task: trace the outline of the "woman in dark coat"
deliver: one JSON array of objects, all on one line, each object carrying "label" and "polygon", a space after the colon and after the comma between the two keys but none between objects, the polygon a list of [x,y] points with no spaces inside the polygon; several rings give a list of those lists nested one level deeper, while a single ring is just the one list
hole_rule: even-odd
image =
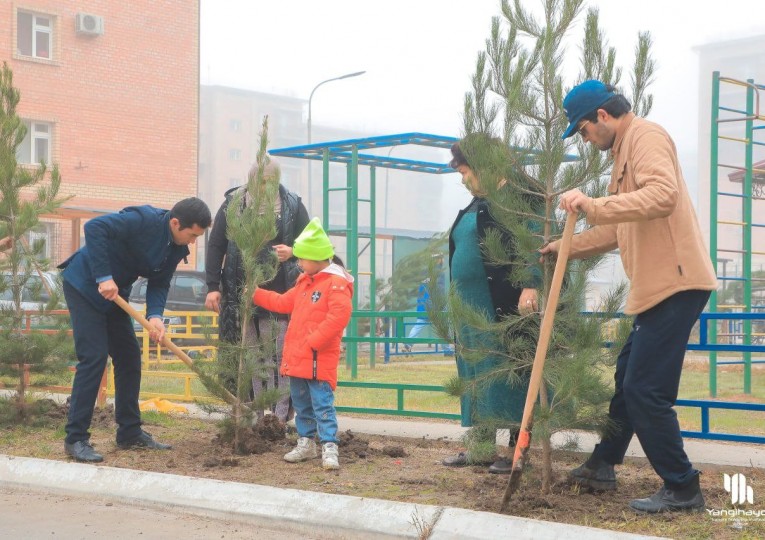
[{"label": "woman in dark coat", "polygon": [[[244,271],[240,250],[233,241],[229,241],[226,235],[227,227],[226,211],[235,194],[247,186],[241,186],[230,190],[216,215],[207,245],[206,262],[206,278],[208,293],[205,304],[207,308],[219,313],[219,338],[230,343],[239,342],[241,333],[240,305],[244,282]],[[300,271],[292,254],[292,245],[309,221],[308,213],[299,196],[280,184],[278,197],[275,203],[276,235],[257,256],[263,259],[269,257],[271,252],[275,252],[280,263],[275,278],[261,287],[268,290],[284,293],[294,285]],[[257,372],[253,375],[252,385],[254,399],[266,388],[289,390],[288,378],[279,374],[283,344],[288,321],[286,316],[256,308],[246,334],[254,339],[273,339],[275,344],[275,359],[262,359],[263,364],[268,364],[268,378]],[[273,411],[282,422],[286,422],[289,415],[289,396],[288,392],[273,406]],[[278,174],[278,164],[272,160],[265,167],[264,176]],[[259,172],[255,163],[249,172],[250,176]]]},{"label": "woman in dark coat", "polygon": [[[505,245],[512,245],[509,233],[497,224],[490,211],[490,207],[475,171],[469,163],[458,142],[451,149],[453,158],[449,165],[462,175],[463,183],[474,197],[469,205],[458,213],[449,235],[449,265],[451,280],[461,299],[475,310],[484,312],[490,320],[498,321],[505,316],[537,311],[539,278],[535,277],[524,283],[516,284],[509,281],[510,267],[491,264],[487,259],[483,244],[489,230],[499,230]],[[496,338],[467,325],[457,329],[457,353],[456,358],[459,377],[465,381],[469,389],[461,398],[462,426],[480,425],[482,419],[490,420],[489,426],[498,420],[508,425],[519,424],[522,416],[528,385],[528,375],[513,386],[505,379],[482,380],[487,375],[505,362],[501,355],[489,355],[479,361],[467,361],[459,351],[467,349],[485,349]],[[461,466],[473,463],[469,451],[444,459],[443,465]],[[489,472],[502,474],[509,473],[512,463],[507,459],[501,458],[490,466]],[[486,433],[478,432],[474,438],[490,437],[492,443],[496,432],[492,429]],[[495,139],[485,138],[488,144],[502,144]],[[511,430],[511,446],[515,443],[513,434],[518,430]]]}]

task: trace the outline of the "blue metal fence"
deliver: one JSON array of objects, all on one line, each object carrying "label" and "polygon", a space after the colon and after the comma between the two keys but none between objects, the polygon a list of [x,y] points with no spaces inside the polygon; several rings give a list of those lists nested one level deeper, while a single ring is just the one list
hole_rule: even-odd
[{"label": "blue metal fence", "polygon": [[[701,400],[679,399],[676,403],[676,407],[695,407],[699,409],[701,417],[701,431],[682,431],[683,436],[690,438],[765,444],[765,436],[712,432],[710,425],[710,410],[735,410],[765,413],[765,404],[732,402],[712,400]],[[351,407],[337,407],[340,412],[357,412],[403,416],[443,418],[441,419],[459,419],[460,416],[455,414],[408,410],[404,406],[404,395],[406,391],[422,391],[445,392],[442,386],[383,383],[368,383],[341,381],[337,386],[397,390],[397,405],[395,409],[370,409]],[[765,353],[765,344],[725,344],[709,343],[708,322],[716,320],[765,320],[765,313],[701,313],[698,343],[689,343],[687,349],[695,351],[750,352]],[[383,338],[376,338],[375,341],[385,343],[386,351],[385,359],[386,363],[397,353],[399,343],[427,343],[446,344],[447,342],[438,338],[405,338],[406,334],[400,330],[405,327],[404,318],[423,315],[415,312],[379,314],[400,320],[397,325],[389,325],[389,328],[399,327],[399,333],[395,331]],[[605,314],[583,313],[589,315],[612,318],[621,318],[624,314]],[[752,360],[751,363],[765,363],[765,360]],[[354,338],[361,342],[365,338]],[[391,345],[396,352],[390,351]],[[765,421],[758,423],[765,426]],[[725,362],[731,364],[742,362]]]}]

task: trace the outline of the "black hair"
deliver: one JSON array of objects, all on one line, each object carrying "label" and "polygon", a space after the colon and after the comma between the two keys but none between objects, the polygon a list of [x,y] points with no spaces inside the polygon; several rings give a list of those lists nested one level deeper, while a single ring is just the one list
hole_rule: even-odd
[{"label": "black hair", "polygon": [[455,170],[459,167],[463,165],[470,166],[458,142],[455,142],[451,147],[452,158],[448,166]]},{"label": "black hair", "polygon": [[212,220],[209,208],[202,200],[196,197],[190,197],[177,202],[170,211],[170,219],[174,218],[178,219],[180,225],[180,229],[190,228],[196,225],[205,229],[210,226]]},{"label": "black hair", "polygon": [[331,262],[335,264],[337,264],[342,267],[345,268],[344,262],[343,262],[341,258],[336,255],[333,255],[332,259],[331,257]]},{"label": "black hair", "polygon": [[[597,123],[597,110],[602,109],[606,111],[611,117],[618,118],[626,114],[631,111],[632,107],[629,101],[621,94],[615,93],[617,94],[609,99],[601,106],[582,117],[583,120],[588,120],[593,123]],[[616,87],[610,85],[606,85],[606,89],[610,92],[616,92]]]}]

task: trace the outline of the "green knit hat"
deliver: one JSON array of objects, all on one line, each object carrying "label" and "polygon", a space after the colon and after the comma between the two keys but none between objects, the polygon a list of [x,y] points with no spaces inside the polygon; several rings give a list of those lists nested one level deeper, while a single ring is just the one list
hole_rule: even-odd
[{"label": "green knit hat", "polygon": [[308,260],[317,261],[330,260],[334,255],[334,251],[329,238],[323,229],[320,221],[318,217],[314,217],[307,225],[295,241],[293,247],[293,255],[298,258]]}]

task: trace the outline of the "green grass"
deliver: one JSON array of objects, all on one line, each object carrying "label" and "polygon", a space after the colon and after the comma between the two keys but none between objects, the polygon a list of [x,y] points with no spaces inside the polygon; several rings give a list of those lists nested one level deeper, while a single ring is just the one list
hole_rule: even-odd
[{"label": "green grass", "polygon": [[[751,394],[743,394],[743,373],[741,367],[727,367],[718,370],[717,383],[718,391],[715,399],[722,401],[761,403],[765,402],[765,381],[762,368],[753,370]],[[729,410],[712,410],[710,412],[710,430],[714,432],[744,434],[765,435],[765,412],[756,412]],[[709,373],[707,365],[695,366],[684,368],[678,397],[686,399],[710,399],[709,390]],[[694,407],[677,407],[678,418],[683,429],[692,430],[701,430],[701,411]]]},{"label": "green grass", "polygon": [[[743,400],[760,402],[765,400],[765,370],[758,368],[752,369],[751,386],[751,395],[745,395],[743,391],[743,371],[740,366],[736,367],[719,368],[717,374],[717,399],[739,401]],[[680,393],[681,397],[689,399],[703,399],[709,397],[709,371],[706,365],[685,367],[681,380]]]},{"label": "green grass", "polygon": [[[456,364],[445,365],[439,364],[418,365],[392,363],[379,365],[372,369],[367,365],[359,365],[356,381],[363,382],[428,385],[443,386],[447,380],[456,375]],[[336,391],[336,406],[395,409],[397,405],[397,390],[360,388],[351,388],[339,386]],[[404,391],[404,408],[408,410],[460,414],[459,399],[442,392],[420,391]],[[351,370],[341,366],[338,375],[338,381],[351,381]]]}]

